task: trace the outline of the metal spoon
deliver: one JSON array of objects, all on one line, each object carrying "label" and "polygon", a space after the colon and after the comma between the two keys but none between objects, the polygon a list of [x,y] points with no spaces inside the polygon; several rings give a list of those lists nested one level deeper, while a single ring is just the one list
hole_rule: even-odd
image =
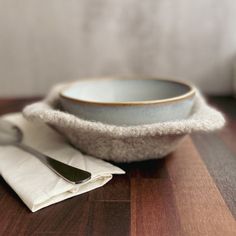
[{"label": "metal spoon", "polygon": [[65,180],[71,183],[76,184],[84,182],[90,179],[91,177],[91,173],[68,165],[43,154],[32,148],[26,145],[21,142],[23,138],[23,133],[20,129],[20,128],[8,121],[1,119],[0,120],[0,145],[12,145],[32,154],[36,157],[44,164],[58,175],[64,179]]}]

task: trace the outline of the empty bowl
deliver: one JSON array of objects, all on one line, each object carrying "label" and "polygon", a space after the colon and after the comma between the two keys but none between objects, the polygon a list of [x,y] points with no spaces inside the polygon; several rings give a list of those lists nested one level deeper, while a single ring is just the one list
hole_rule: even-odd
[{"label": "empty bowl", "polygon": [[190,113],[194,102],[195,90],[191,85],[185,82],[175,81],[176,80],[145,78],[141,79],[127,78],[129,79],[121,78],[100,78],[96,79],[89,79],[77,81],[64,88],[60,93],[60,101],[64,110],[81,118],[86,120],[99,122],[116,125],[138,125],[179,120],[186,118]]}]

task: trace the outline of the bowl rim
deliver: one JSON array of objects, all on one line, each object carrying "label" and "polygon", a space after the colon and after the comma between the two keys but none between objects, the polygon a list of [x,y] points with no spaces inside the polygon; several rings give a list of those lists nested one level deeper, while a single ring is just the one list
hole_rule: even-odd
[{"label": "bowl rim", "polygon": [[[103,77],[87,78],[83,78],[72,82],[59,91],[59,96],[60,98],[75,102],[80,104],[95,105],[119,106],[145,105],[157,104],[170,103],[176,102],[189,98],[194,97],[195,93],[196,95],[196,90],[193,84],[190,83],[182,80],[165,78],[151,77],[147,77],[141,76],[143,77]],[[152,100],[139,101],[115,102],[107,102],[93,101],[74,98],[65,94],[65,92],[76,84],[82,81],[86,81],[111,80],[124,80],[154,80],[165,81],[174,83],[186,86],[189,88],[189,91],[178,96],[171,97],[171,98]]]}]

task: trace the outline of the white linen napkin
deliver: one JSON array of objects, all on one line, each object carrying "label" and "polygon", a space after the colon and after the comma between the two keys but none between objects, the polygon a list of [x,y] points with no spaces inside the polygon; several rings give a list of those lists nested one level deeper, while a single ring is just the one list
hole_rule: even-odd
[{"label": "white linen napkin", "polygon": [[42,163],[35,157],[28,153],[23,151],[16,147],[10,146],[0,146],[0,173],[5,180],[19,196],[22,200],[32,212],[74,196],[87,192],[104,185],[112,178],[112,174],[124,174],[125,172],[119,168],[107,162],[90,156],[84,155],[67,143],[65,139],[53,129],[42,123],[29,122],[19,113],[14,114],[6,115],[3,118],[12,122],[22,129],[24,136],[24,143],[49,156],[60,161],[81,169],[91,172],[92,176],[90,180],[84,183],[75,185],[67,182],[58,176]]}]

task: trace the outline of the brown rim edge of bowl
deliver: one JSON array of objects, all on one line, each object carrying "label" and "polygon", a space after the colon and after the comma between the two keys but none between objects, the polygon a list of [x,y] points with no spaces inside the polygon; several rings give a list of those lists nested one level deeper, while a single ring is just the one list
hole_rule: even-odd
[{"label": "brown rim edge of bowl", "polygon": [[67,96],[63,94],[64,91],[74,86],[72,85],[81,81],[87,81],[104,79],[108,80],[127,79],[134,79],[132,80],[144,79],[144,77],[137,78],[133,77],[129,78],[130,77],[118,77],[108,78],[100,77],[98,78],[94,78],[82,79],[72,82],[67,86],[60,91],[59,94],[60,97],[77,103],[90,105],[111,106],[126,106],[141,105],[169,103],[175,102],[189,98],[193,97],[196,93],[195,88],[191,83],[183,81],[173,79],[155,78],[147,78],[147,80],[158,80],[172,82],[187,86],[190,90],[188,92],[182,95],[170,98],[165,99],[153,100],[142,101],[122,102],[101,102],[91,101],[73,98]]}]

